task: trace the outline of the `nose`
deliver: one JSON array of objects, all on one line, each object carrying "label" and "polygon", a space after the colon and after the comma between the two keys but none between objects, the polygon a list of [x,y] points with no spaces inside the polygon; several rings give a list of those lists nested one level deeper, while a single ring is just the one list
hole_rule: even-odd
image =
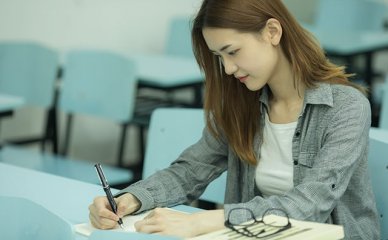
[{"label": "nose", "polygon": [[227,59],[224,59],[223,63],[225,72],[228,75],[233,75],[238,69],[237,65],[234,62]]}]

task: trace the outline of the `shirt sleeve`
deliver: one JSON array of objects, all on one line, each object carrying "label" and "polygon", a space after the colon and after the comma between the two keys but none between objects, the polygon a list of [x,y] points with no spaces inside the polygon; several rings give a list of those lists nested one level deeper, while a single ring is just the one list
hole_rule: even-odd
[{"label": "shirt sleeve", "polygon": [[134,184],[120,191],[116,196],[126,193],[130,193],[137,197],[141,203],[141,207],[136,213],[157,207],[163,207],[176,205],[190,202],[198,198],[204,191],[209,183],[221,175],[227,168],[227,144],[221,139],[215,138],[205,127],[201,139],[195,144],[186,149],[168,168],[159,171],[149,177]]}]

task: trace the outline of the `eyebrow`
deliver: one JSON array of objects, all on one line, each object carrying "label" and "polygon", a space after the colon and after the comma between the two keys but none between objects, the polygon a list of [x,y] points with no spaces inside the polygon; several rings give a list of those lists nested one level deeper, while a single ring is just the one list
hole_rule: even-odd
[{"label": "eyebrow", "polygon": [[[225,50],[231,46],[231,44],[227,44],[229,45],[226,45],[219,49],[219,52],[221,52]],[[217,51],[210,51],[214,53]]]}]

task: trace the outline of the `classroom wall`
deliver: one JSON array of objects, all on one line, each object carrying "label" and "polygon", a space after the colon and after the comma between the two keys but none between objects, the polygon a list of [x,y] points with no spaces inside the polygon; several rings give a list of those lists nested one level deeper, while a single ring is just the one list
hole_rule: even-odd
[{"label": "classroom wall", "polygon": [[0,0],[0,39],[35,40],[61,50],[77,47],[91,47],[106,48],[127,53],[135,51],[160,52],[163,48],[168,21],[174,15],[189,15],[194,13],[199,4],[199,0],[71,0]]},{"label": "classroom wall", "polygon": [[315,11],[317,5],[319,0],[283,0],[284,3],[295,17],[300,21],[302,21],[307,23],[311,23],[314,21]]}]

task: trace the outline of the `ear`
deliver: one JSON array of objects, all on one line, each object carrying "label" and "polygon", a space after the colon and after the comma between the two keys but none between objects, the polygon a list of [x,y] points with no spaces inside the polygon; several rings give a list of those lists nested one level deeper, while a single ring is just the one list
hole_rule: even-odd
[{"label": "ear", "polygon": [[282,27],[280,23],[277,19],[271,18],[269,20],[268,18],[266,25],[266,29],[270,39],[270,42],[275,46],[279,45],[282,35]]}]

